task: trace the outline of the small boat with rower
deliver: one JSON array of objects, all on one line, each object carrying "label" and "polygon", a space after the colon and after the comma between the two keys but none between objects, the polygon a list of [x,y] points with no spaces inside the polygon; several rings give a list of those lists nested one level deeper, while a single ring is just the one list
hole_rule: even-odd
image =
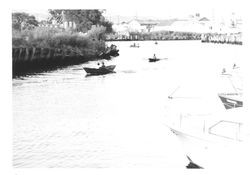
[{"label": "small boat with rower", "polygon": [[135,48],[139,48],[140,47],[139,44],[133,43],[135,44],[130,45],[130,47]]},{"label": "small boat with rower", "polygon": [[158,59],[154,53],[153,58],[148,58],[149,62],[156,62],[160,60],[159,57]]},{"label": "small boat with rower", "polygon": [[159,58],[149,58],[149,60],[148,58],[149,62],[156,62],[160,60]]},{"label": "small boat with rower", "polygon": [[114,68],[115,70],[116,65],[112,65],[106,66],[104,65],[98,68],[91,68],[85,67],[83,68],[86,72],[88,75],[102,75],[110,73],[114,73]]}]

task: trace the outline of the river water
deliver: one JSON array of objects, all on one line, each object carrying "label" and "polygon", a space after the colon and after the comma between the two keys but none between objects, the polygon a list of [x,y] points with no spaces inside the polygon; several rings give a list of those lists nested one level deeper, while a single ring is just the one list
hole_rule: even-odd
[{"label": "river water", "polygon": [[[168,97],[175,91],[176,97],[183,98],[201,97],[207,99],[213,109],[220,108],[216,94],[222,91],[226,84],[221,85],[220,76],[222,68],[231,69],[234,63],[240,66],[242,59],[242,46],[205,43],[198,41],[159,41],[157,46],[153,41],[138,42],[141,48],[132,48],[128,47],[134,42],[115,42],[120,51],[120,56],[109,61],[105,61],[106,65],[116,65],[116,73],[100,76],[87,76],[82,67],[97,67],[97,61],[71,66],[53,71],[27,75],[13,79],[13,122],[14,126],[13,145],[13,167],[18,168],[48,168],[52,167],[61,168],[128,168],[135,167],[144,168],[148,167],[155,168],[184,168],[188,163],[178,140],[165,125],[169,115],[168,111],[170,103]],[[163,59],[157,62],[149,63],[147,59],[154,54]]]}]

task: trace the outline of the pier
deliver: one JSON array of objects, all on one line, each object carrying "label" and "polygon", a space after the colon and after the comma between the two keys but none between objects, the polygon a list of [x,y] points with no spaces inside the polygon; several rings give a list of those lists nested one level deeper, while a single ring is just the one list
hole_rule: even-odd
[{"label": "pier", "polygon": [[216,33],[212,33],[202,34],[201,39],[202,42],[212,43],[229,44],[233,44],[242,45],[243,41],[242,43],[242,33],[240,32],[238,33],[222,33],[224,34]]},{"label": "pier", "polygon": [[111,41],[139,41],[158,40],[199,40],[201,39],[201,35],[200,33],[192,32],[187,32],[169,31],[159,31],[155,32],[132,32],[127,35],[117,34],[119,33],[112,34],[107,36],[106,40]]}]

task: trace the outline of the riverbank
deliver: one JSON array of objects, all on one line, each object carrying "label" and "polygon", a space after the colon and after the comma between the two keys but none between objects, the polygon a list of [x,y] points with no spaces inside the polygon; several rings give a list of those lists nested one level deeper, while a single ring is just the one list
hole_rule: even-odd
[{"label": "riverbank", "polygon": [[39,27],[35,29],[30,31],[13,31],[12,44],[12,64],[13,76],[14,76],[31,72],[38,71],[54,69],[58,67],[71,65],[74,64],[78,64],[92,60],[105,59],[110,58],[114,50],[118,52],[116,47],[112,48],[107,48],[104,40],[99,38],[99,36],[104,34],[106,30],[95,29],[90,31],[84,35],[80,33],[65,31],[58,29]]},{"label": "riverbank", "polygon": [[75,64],[79,64],[94,59],[94,57],[88,56],[82,56],[76,53],[71,50],[53,49],[51,48],[27,48],[29,47],[24,48],[20,47],[21,48],[13,48],[12,51],[13,57],[12,64],[13,76],[15,76],[25,74],[30,72],[34,72],[53,69],[64,66]]},{"label": "riverbank", "polygon": [[80,64],[89,61],[104,59],[111,59],[111,56],[117,56],[119,55],[115,45],[110,46],[112,47],[106,47],[106,49],[102,52],[97,55],[97,54],[93,55],[87,54],[83,55],[76,52],[70,49],[65,49],[39,48],[34,48],[36,47],[30,48],[14,48],[12,49],[13,61],[12,60],[13,75],[14,77],[20,75],[21,75],[32,72],[37,72],[49,70],[71,65]]}]

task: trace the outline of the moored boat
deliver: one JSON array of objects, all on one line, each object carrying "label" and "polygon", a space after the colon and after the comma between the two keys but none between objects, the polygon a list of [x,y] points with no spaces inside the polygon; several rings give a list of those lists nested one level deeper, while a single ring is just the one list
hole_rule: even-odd
[{"label": "moored boat", "polygon": [[119,56],[119,49],[118,51],[117,46],[112,44],[110,47],[104,48],[106,49],[102,52],[98,54],[100,55],[97,55],[101,58],[106,59],[108,60],[112,58],[110,57],[114,57]]},{"label": "moored boat", "polygon": [[244,167],[247,163],[244,161],[249,160],[249,155],[248,146],[250,142],[249,120],[247,120],[247,116],[241,110],[240,112],[241,108],[236,110],[236,109],[219,113],[210,114],[204,115],[199,115],[183,114],[179,116],[178,120],[175,125],[169,126],[170,130],[178,137],[181,142],[183,146],[184,151],[187,157],[190,162],[187,168],[190,168],[190,164],[196,166],[191,166],[191,168],[203,168],[208,169],[221,168],[225,168],[229,167],[234,168]]},{"label": "moored boat", "polygon": [[[208,103],[207,99],[202,103],[204,101],[188,101],[188,103],[182,100],[177,102],[173,109],[176,113],[171,115],[171,120],[166,124],[170,129],[180,140],[186,155],[189,161],[187,168],[204,168],[208,169],[225,168],[238,168],[247,167],[247,163],[250,158],[248,148],[250,145],[250,120],[244,111],[242,97],[242,90],[232,83],[233,88],[235,92],[231,93],[219,93],[220,102],[218,98],[211,98],[215,100]],[[230,80],[234,77],[232,73],[229,75]],[[174,99],[171,95],[169,99]],[[217,108],[213,107],[214,104]],[[226,109],[223,108],[223,104]]]},{"label": "moored boat", "polygon": [[223,104],[226,109],[230,109],[234,108],[243,107],[242,94],[243,93],[219,93],[218,95],[221,100]]},{"label": "moored boat", "polygon": [[[225,108],[225,109],[229,109],[243,107],[243,100],[242,95],[243,97],[242,86],[242,79],[240,75],[240,71],[239,67],[234,64],[231,72],[227,73],[225,68],[223,69],[222,74],[223,77],[226,78],[227,82],[230,82],[230,85],[231,89],[223,90],[225,92],[221,93],[218,93],[218,96],[223,104]],[[223,84],[226,83],[225,81]]]}]

